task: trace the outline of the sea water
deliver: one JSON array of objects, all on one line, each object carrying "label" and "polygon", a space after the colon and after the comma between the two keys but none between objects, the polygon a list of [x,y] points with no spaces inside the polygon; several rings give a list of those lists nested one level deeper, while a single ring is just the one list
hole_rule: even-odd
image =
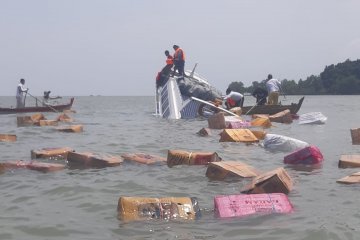
[{"label": "sea water", "polygon": [[[154,116],[155,101],[154,97],[113,97],[93,96],[91,97],[75,97],[73,108],[77,113],[71,114],[76,123],[84,125],[84,133],[66,133],[58,132],[51,127],[16,127],[16,115],[0,115],[0,133],[17,134],[17,141],[12,143],[0,142],[0,161],[17,160],[30,160],[30,150],[49,147],[70,147],[79,152],[86,151],[119,155],[125,153],[146,153],[166,157],[168,149],[179,149],[189,151],[216,151],[223,160],[241,161],[264,171],[284,167],[294,181],[294,189],[288,196],[295,209],[294,213],[283,215],[276,214],[227,219],[219,219],[214,216],[214,195],[238,194],[246,181],[211,181],[205,176],[206,166],[178,166],[171,168],[165,166],[152,166],[124,163],[119,166],[100,169],[67,169],[46,174],[29,170],[13,170],[0,174],[0,239],[177,239],[360,239],[360,185],[344,185],[336,183],[337,179],[358,171],[360,169],[338,169],[338,161],[341,154],[360,154],[360,145],[352,145],[349,128],[360,128],[360,119],[359,108],[360,96],[306,96],[299,113],[321,112],[329,118],[324,125],[298,125],[297,120],[290,124],[276,124],[268,132],[292,137],[317,146],[326,158],[319,168],[294,168],[283,164],[284,152],[270,152],[257,145],[246,145],[242,143],[219,143],[219,130],[212,130],[212,137],[200,137],[195,133],[203,127],[207,127],[206,119],[182,120],[167,120]],[[157,197],[197,197],[202,213],[202,218],[192,221],[172,221],[152,220],[141,222],[124,222],[118,219],[116,211],[118,200],[120,196]],[[7,107],[15,103],[14,97],[0,97],[0,107]],[[283,104],[296,103],[301,96],[280,97]],[[45,113],[46,119],[55,119],[58,113]],[[255,100],[249,97],[245,100],[245,105],[253,105]],[[64,163],[60,160],[51,162]]]}]

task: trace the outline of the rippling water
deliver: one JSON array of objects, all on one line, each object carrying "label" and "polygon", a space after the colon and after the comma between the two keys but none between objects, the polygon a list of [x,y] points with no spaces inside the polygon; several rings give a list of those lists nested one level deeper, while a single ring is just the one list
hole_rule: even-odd
[{"label": "rippling water", "polygon": [[[26,170],[9,171],[0,175],[0,239],[184,239],[359,239],[360,209],[360,185],[339,185],[335,180],[359,170],[353,169],[338,169],[337,164],[341,154],[360,154],[360,146],[351,144],[350,128],[360,127],[359,101],[360,96],[307,96],[299,113],[319,111],[329,118],[325,125],[298,125],[296,121],[290,125],[277,124],[267,132],[293,137],[310,143],[319,147],[325,158],[323,165],[316,169],[295,169],[282,164],[284,153],[269,152],[256,145],[247,146],[241,143],[219,143],[218,131],[213,131],[213,136],[205,138],[197,136],[196,132],[207,125],[207,121],[199,119],[169,121],[152,116],[155,104],[153,97],[77,97],[73,108],[78,112],[72,115],[76,122],[84,125],[84,133],[74,134],[57,132],[50,127],[16,127],[16,115],[0,115],[0,133],[16,134],[18,138],[17,142],[11,143],[0,142],[0,161],[15,160],[30,160],[30,150],[39,148],[68,146],[80,152],[85,151],[114,154],[142,152],[166,157],[167,149],[180,149],[192,151],[215,151],[225,160],[236,160],[244,162],[262,170],[269,170],[284,166],[295,182],[294,189],[288,196],[296,211],[287,215],[271,215],[229,219],[223,220],[213,216],[213,197],[219,194],[237,194],[246,181],[233,182],[211,181],[205,176],[206,166],[179,166],[171,168],[164,166],[148,166],[123,163],[121,166],[103,169],[67,170],[47,174]],[[117,201],[120,196],[142,196],[151,197],[182,196],[197,197],[203,216],[197,221],[152,221],[125,223],[117,219]],[[13,98],[0,96],[0,107],[9,106],[15,102]],[[282,103],[296,102],[301,96],[288,96]],[[53,119],[59,114],[51,113],[44,113],[48,119]],[[249,105],[254,103],[252,99],[247,99]]]}]

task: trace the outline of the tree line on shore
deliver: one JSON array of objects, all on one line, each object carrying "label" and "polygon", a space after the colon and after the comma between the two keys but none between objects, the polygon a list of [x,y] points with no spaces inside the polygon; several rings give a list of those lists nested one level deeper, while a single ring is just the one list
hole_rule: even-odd
[{"label": "tree line on shore", "polygon": [[[355,95],[360,94],[360,60],[351,61],[349,59],[342,63],[334,64],[325,67],[324,71],[317,76],[313,75],[310,76],[305,80],[300,79],[297,83],[295,80],[279,79],[281,81],[283,92],[288,95]],[[252,93],[255,88],[260,87],[266,89],[265,84],[265,80],[261,81],[254,81],[251,86],[245,87],[241,81],[237,82],[233,82],[229,84],[229,88],[233,91],[244,93]]]}]

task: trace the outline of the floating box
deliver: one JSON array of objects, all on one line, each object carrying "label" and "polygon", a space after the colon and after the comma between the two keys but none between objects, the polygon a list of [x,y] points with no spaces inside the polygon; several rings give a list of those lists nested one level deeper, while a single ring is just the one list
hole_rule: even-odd
[{"label": "floating box", "polygon": [[213,115],[208,118],[208,125],[210,129],[222,129],[226,128],[224,113],[222,112],[220,112]]},{"label": "floating box", "polygon": [[250,130],[255,136],[258,140],[263,140],[266,136],[267,132],[263,130]]},{"label": "floating box", "polygon": [[289,154],[284,157],[284,163],[289,164],[304,164],[308,165],[313,164],[317,164],[321,163],[324,159],[322,154],[319,149],[315,146],[309,146],[304,148],[303,148]]},{"label": "floating box", "polygon": [[213,162],[209,163],[206,173],[206,176],[211,179],[218,180],[223,180],[227,178],[241,177],[242,178],[249,178],[258,176],[260,172],[258,171],[254,168],[246,164],[236,161],[223,161],[219,162]]},{"label": "floating box", "polygon": [[127,221],[140,220],[162,219],[167,220],[179,219],[188,220],[192,220],[196,219],[200,217],[200,209],[196,198],[182,197],[153,198],[136,197],[120,197],[118,201],[118,205],[117,210],[119,219]]},{"label": "floating box", "polygon": [[62,159],[66,159],[67,157],[68,152],[74,152],[74,150],[68,147],[64,147],[60,148],[45,148],[31,151],[31,157],[32,159],[39,158],[51,158]]},{"label": "floating box", "polygon": [[40,126],[56,126],[58,125],[58,121],[54,120],[40,120],[39,123]]},{"label": "floating box", "polygon": [[0,142],[15,142],[17,140],[17,136],[16,135],[8,134],[0,134]]},{"label": "floating box", "polygon": [[59,131],[64,132],[69,132],[78,133],[83,131],[83,126],[81,125],[69,125],[67,126],[63,126],[55,128]]},{"label": "floating box", "polygon": [[360,172],[356,172],[358,173],[355,173],[345,177],[338,180],[336,181],[339,183],[347,184],[351,184],[360,183]]},{"label": "floating box", "polygon": [[286,109],[286,110],[280,112],[273,115],[270,115],[269,118],[271,122],[286,123],[288,124],[293,122],[292,116],[291,115],[290,110]]},{"label": "floating box", "polygon": [[252,117],[253,119],[260,118],[265,118],[265,119],[269,118],[270,115],[268,114],[253,114]]},{"label": "floating box", "polygon": [[338,166],[340,168],[355,168],[360,167],[360,155],[341,155],[340,158]]},{"label": "floating box", "polygon": [[156,164],[165,164],[167,160],[168,159],[158,156],[151,155],[147,154],[139,153],[136,153],[132,154],[125,154],[121,155],[122,158],[127,161],[135,162],[143,164],[151,165]]},{"label": "floating box", "polygon": [[67,159],[69,166],[74,167],[78,167],[83,168],[92,167],[97,168],[110,167],[120,165],[123,161],[120,157],[109,155],[101,155],[87,152],[83,153],[72,152],[68,152]]},{"label": "floating box", "polygon": [[31,126],[35,125],[35,124],[31,118],[31,116],[17,116],[17,125],[18,127]]},{"label": "floating box", "polygon": [[1,166],[5,169],[18,169],[23,168],[27,169],[34,170],[46,173],[46,172],[50,172],[62,170],[66,167],[62,164],[46,163],[34,161],[27,162],[20,160],[18,161],[12,161],[4,162],[0,163],[0,167]]},{"label": "floating box", "polygon": [[177,165],[206,165],[211,162],[214,162],[221,161],[221,159],[216,152],[190,152],[178,150],[169,150],[168,152],[167,161],[167,165],[170,167]]},{"label": "floating box", "polygon": [[283,193],[287,194],[292,190],[293,184],[291,177],[288,175],[284,168],[278,168],[274,170],[260,175],[254,178],[251,184],[245,187],[241,192],[244,193],[256,194],[259,193]]},{"label": "floating box", "polygon": [[73,122],[73,119],[65,113],[63,113],[59,115],[56,119],[56,121],[67,122]]},{"label": "floating box", "polygon": [[63,113],[76,113],[76,111],[71,109],[66,109],[68,110],[63,110]]},{"label": "floating box", "polygon": [[214,201],[215,215],[221,218],[237,217],[241,217],[256,214],[286,213],[290,213],[293,212],[293,207],[288,198],[285,194],[281,193],[273,193],[269,194],[243,194],[237,195],[219,196],[215,196]]},{"label": "floating box", "polygon": [[266,128],[270,128],[272,125],[270,120],[267,116],[267,118],[259,117],[260,118],[256,118],[251,121],[251,126],[261,127]]},{"label": "floating box", "polygon": [[247,128],[251,126],[251,123],[247,121],[245,121],[239,117],[235,116],[225,116],[225,122],[226,128],[234,129],[243,128]]},{"label": "floating box", "polygon": [[222,142],[241,142],[252,143],[257,142],[259,141],[253,133],[248,129],[224,129],[220,135],[221,136],[219,141]]},{"label": "floating box", "polygon": [[196,133],[200,136],[210,136],[211,134],[211,130],[208,128],[203,128],[198,132]]},{"label": "floating box", "polygon": [[35,123],[39,123],[40,120],[46,120],[46,119],[42,113],[36,113],[31,116],[31,120]]},{"label": "floating box", "polygon": [[360,145],[360,128],[356,128],[358,129],[350,129],[352,140],[352,144],[355,145]]}]

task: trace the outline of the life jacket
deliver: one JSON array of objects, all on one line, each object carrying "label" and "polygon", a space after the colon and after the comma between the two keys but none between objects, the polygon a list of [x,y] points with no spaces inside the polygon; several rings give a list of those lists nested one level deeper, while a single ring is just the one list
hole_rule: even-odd
[{"label": "life jacket", "polygon": [[227,102],[230,107],[235,107],[236,106],[236,102],[231,98],[227,98],[226,102]]},{"label": "life jacket", "polygon": [[[176,60],[182,60],[185,61],[185,56],[183,50],[180,48],[179,48],[175,51],[174,55],[174,59]],[[179,59],[179,55],[181,58]]]},{"label": "life jacket", "polygon": [[168,57],[167,55],[166,64],[168,65],[172,65],[173,63],[173,58],[170,54]]}]

